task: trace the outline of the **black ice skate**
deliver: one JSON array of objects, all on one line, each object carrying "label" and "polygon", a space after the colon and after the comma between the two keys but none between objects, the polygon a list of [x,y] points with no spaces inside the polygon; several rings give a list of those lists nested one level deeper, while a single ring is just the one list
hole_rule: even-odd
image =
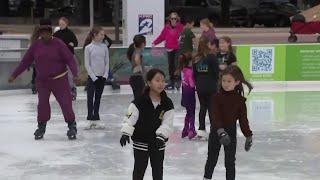
[{"label": "black ice skate", "polygon": [[37,140],[42,139],[45,133],[46,129],[46,123],[38,123],[38,129],[36,129],[35,133],[34,131],[35,140]]},{"label": "black ice skate", "polygon": [[37,92],[35,84],[30,85],[33,87],[31,87],[32,93],[32,94],[36,94]]},{"label": "black ice skate", "polygon": [[70,122],[69,121],[68,126],[69,130],[67,131],[67,135],[69,139],[69,140],[73,140],[76,139],[77,130],[76,126],[76,122],[74,121]]}]

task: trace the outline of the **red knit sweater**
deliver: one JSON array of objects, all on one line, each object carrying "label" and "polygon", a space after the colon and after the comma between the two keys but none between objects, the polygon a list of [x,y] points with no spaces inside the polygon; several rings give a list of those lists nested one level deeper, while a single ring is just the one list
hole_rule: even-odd
[{"label": "red knit sweater", "polygon": [[247,117],[247,110],[245,102],[246,100],[247,99],[234,91],[229,91],[229,92],[222,90],[220,90],[220,92],[213,96],[211,98],[212,105],[209,111],[209,114],[213,122],[213,127],[212,127],[215,131],[220,128],[228,128],[235,124],[238,119],[240,124],[240,125],[242,133],[247,137],[252,136],[252,131],[250,130],[249,123]]}]

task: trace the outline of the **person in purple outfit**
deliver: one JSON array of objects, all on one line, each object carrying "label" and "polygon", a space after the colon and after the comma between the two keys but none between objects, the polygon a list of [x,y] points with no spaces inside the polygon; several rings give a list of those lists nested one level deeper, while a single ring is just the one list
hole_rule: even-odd
[{"label": "person in purple outfit", "polygon": [[201,37],[206,37],[209,41],[211,44],[215,43],[215,40],[217,40],[216,34],[214,29],[213,25],[208,18],[207,18],[200,20],[200,28],[202,32]]},{"label": "person in purple outfit", "polygon": [[38,123],[38,127],[34,134],[36,140],[43,138],[46,130],[47,121],[50,121],[51,111],[49,101],[51,93],[55,96],[62,110],[65,121],[68,125],[67,137],[71,140],[76,139],[77,130],[76,126],[75,115],[72,106],[72,97],[70,92],[67,74],[68,73],[67,66],[69,67],[74,77],[74,81],[78,81],[77,68],[74,57],[65,44],[59,39],[52,36],[52,32],[51,21],[48,19],[41,19],[39,29],[40,38],[31,45],[18,66],[12,74],[8,81],[11,83],[35,61],[35,68],[37,73],[36,80],[36,85],[38,93],[38,114],[37,119]]},{"label": "person in purple outfit", "polygon": [[192,53],[190,52],[185,52],[179,56],[179,65],[177,69],[181,71],[182,83],[182,96],[181,105],[186,108],[187,112],[185,117],[185,121],[184,126],[182,133],[182,138],[184,138],[188,136],[189,139],[193,139],[197,134],[195,130],[195,107],[196,103],[195,92],[195,83],[192,66]]}]

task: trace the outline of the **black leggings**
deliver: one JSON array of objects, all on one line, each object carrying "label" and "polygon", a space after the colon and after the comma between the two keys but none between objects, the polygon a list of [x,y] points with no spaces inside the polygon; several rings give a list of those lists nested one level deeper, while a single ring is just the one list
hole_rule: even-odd
[{"label": "black leggings", "polygon": [[171,82],[174,82],[175,78],[175,73],[177,64],[176,60],[177,62],[177,58],[178,52],[177,50],[172,50],[174,51],[171,51],[167,53],[168,57],[168,61],[169,75]]},{"label": "black leggings", "polygon": [[144,87],[145,87],[145,83],[143,78],[142,75],[132,75],[129,80],[129,83],[133,91],[134,97],[134,99],[136,99],[140,97],[143,93]]},{"label": "black leggings", "polygon": [[[206,128],[205,122],[206,114],[209,109],[210,105],[210,97],[214,94],[212,93],[202,93],[198,92],[198,98],[200,103],[199,120],[199,130],[205,130]],[[210,118],[210,122],[211,124],[211,120]]]},{"label": "black leggings", "polygon": [[149,158],[151,163],[153,180],[163,180],[163,168],[164,154],[164,150],[159,150],[154,146],[156,145],[149,145],[149,150],[145,151],[134,149],[134,163],[133,180],[143,180],[146,168],[147,168],[148,164]]},{"label": "black leggings", "polygon": [[104,84],[106,79],[102,77],[98,77],[98,78],[94,83],[93,80],[89,77],[88,76],[87,87],[87,103],[88,113],[87,120],[100,120],[99,112],[100,104],[101,99],[104,88]]},{"label": "black leggings", "polygon": [[[236,124],[235,124],[230,128],[225,129],[226,131],[229,135],[231,139],[231,143],[227,146],[224,146],[225,161],[226,175],[226,180],[235,180],[235,171],[236,173],[235,167],[235,163],[236,157],[235,159],[237,143],[236,130]],[[205,173],[204,177],[208,179],[211,179],[216,165],[218,160],[220,150],[221,146],[217,132],[213,131],[210,132],[210,133],[208,145],[208,155],[205,167]]]}]

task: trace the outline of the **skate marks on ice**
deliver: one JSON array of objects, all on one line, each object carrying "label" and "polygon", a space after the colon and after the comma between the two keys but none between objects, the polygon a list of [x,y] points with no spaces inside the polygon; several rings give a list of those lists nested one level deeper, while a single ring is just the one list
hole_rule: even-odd
[{"label": "skate marks on ice", "polygon": [[[119,130],[130,99],[132,95],[105,95],[102,99],[100,114],[101,119],[106,126],[105,130],[84,131],[82,128],[86,122],[86,100],[78,99],[74,105],[76,115],[78,122],[79,135],[77,141],[69,141],[66,136],[67,128],[62,116],[60,108],[55,101],[51,101],[52,113],[52,119],[49,123],[44,140],[34,142],[33,133],[36,127],[35,119],[36,97],[32,95],[23,95],[16,99],[12,96],[4,97],[0,96],[0,101],[4,100],[10,102],[2,106],[5,111],[0,112],[0,143],[0,157],[2,161],[0,165],[1,179],[11,180],[22,179],[78,179],[82,180],[97,179],[120,180],[131,179],[133,164],[132,144],[122,149],[119,144],[120,134]],[[296,100],[300,103],[305,97],[319,101],[320,99],[306,92],[301,92],[294,94],[286,94],[285,97],[290,99],[290,103],[285,104],[288,109],[280,109],[284,106],[277,102],[279,98],[273,99],[272,93],[260,94],[254,92],[248,100],[249,120],[255,135],[253,147],[250,152],[244,152],[244,138],[239,129],[237,159],[236,163],[237,169],[237,179],[254,180],[258,179],[265,180],[316,180],[319,176],[320,159],[319,155],[320,149],[320,124],[317,118],[320,113],[316,109],[320,109],[316,103],[309,102],[307,106],[302,108],[296,105]],[[181,131],[183,127],[185,111],[180,105],[180,95],[176,93],[168,93],[174,101],[176,109],[176,115],[174,123],[174,132],[167,147],[164,168],[164,178],[170,180],[195,180],[202,179],[207,152],[207,141],[191,141],[187,139],[181,139]],[[224,179],[225,172],[222,149],[215,172],[214,178]],[[146,173],[145,179],[150,180],[152,176],[150,166],[149,166]],[[207,120],[207,131],[209,131],[209,121]],[[198,127],[198,119],[196,115],[196,127]],[[273,106],[267,101],[273,101]]]}]

